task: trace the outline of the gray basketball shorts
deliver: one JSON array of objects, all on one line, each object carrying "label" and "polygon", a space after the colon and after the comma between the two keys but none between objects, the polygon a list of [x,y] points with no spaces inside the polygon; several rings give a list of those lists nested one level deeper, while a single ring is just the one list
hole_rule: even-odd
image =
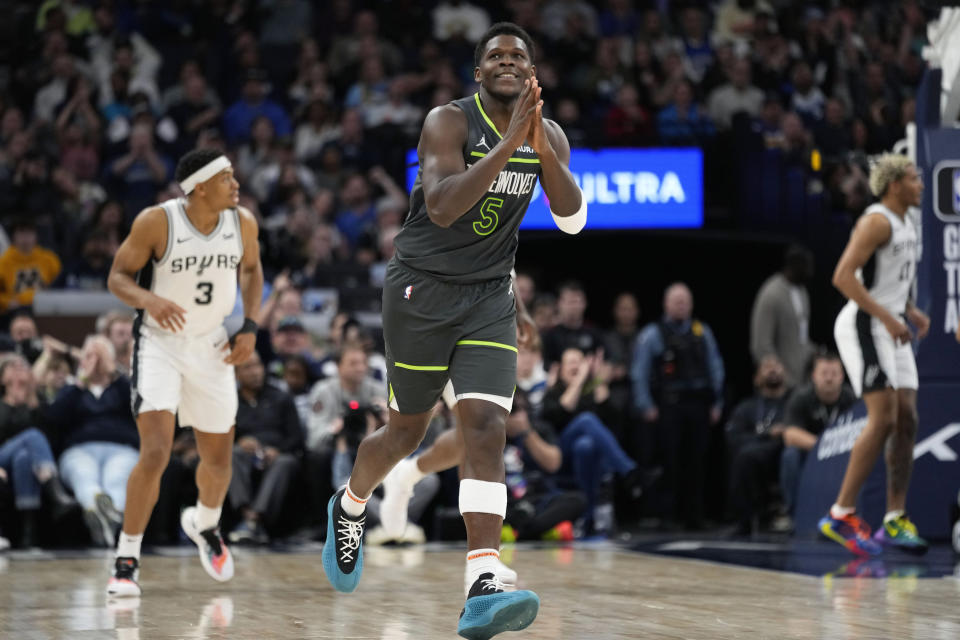
[{"label": "gray basketball shorts", "polygon": [[516,306],[509,277],[479,283],[461,284],[441,281],[406,268],[393,260],[388,267],[383,292],[383,323],[391,408],[403,414],[414,414],[428,411],[435,405],[448,381],[452,382],[457,399],[476,398],[495,402],[509,410],[516,384]]}]

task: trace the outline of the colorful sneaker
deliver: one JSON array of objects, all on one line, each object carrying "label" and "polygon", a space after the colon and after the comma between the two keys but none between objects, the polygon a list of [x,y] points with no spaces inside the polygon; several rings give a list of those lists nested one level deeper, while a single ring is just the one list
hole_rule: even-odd
[{"label": "colorful sneaker", "polygon": [[234,563],[232,555],[222,538],[218,526],[199,531],[196,524],[196,507],[188,507],[181,513],[181,525],[185,533],[198,547],[201,563],[206,572],[216,581],[223,582],[230,580],[234,574]]},{"label": "colorful sneaker", "polygon": [[480,575],[471,587],[458,624],[458,635],[471,640],[488,640],[501,632],[522,630],[533,622],[538,612],[540,602],[538,596],[530,590],[505,592],[501,581],[492,573],[485,573]]},{"label": "colorful sneaker", "polygon": [[925,554],[928,549],[928,543],[918,535],[916,527],[905,514],[884,523],[874,535],[874,540],[885,546],[892,546],[917,555]]},{"label": "colorful sneaker", "polygon": [[[518,578],[517,572],[499,560],[497,560],[496,579],[500,581],[504,590],[511,591],[516,589]],[[468,597],[473,583],[469,582],[469,574],[465,568],[464,579],[464,597]]]},{"label": "colorful sneaker", "polygon": [[363,542],[365,515],[354,518],[346,514],[341,508],[340,502],[345,489],[341,489],[328,502],[328,524],[327,535],[322,552],[322,564],[329,581],[337,591],[348,593],[354,591],[358,585],[362,574],[363,564]]},{"label": "colorful sneaker", "polygon": [[855,514],[850,514],[839,519],[832,517],[829,513],[818,522],[818,529],[823,536],[840,544],[852,552],[862,556],[879,555],[882,551],[882,547],[871,539],[871,531],[869,526]]},{"label": "colorful sneaker", "polygon": [[139,597],[141,594],[141,589],[137,581],[139,572],[139,563],[138,559],[130,557],[117,557],[115,563],[114,572],[107,584],[107,595],[115,597]]}]

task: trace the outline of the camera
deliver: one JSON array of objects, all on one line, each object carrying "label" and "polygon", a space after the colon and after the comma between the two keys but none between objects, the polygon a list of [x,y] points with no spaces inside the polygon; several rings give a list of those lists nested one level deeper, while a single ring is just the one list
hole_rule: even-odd
[{"label": "camera", "polygon": [[367,430],[367,415],[372,415],[377,416],[378,412],[374,407],[362,404],[354,399],[343,403],[342,411],[343,427],[342,433],[346,440],[349,447],[356,448],[365,435]]}]

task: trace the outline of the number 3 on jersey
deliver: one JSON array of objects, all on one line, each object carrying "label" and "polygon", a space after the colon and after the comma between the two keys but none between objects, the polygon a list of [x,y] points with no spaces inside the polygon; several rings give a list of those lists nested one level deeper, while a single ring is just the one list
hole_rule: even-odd
[{"label": "number 3 on jersey", "polygon": [[213,283],[209,282],[199,282],[197,285],[197,289],[201,292],[201,296],[196,297],[193,301],[199,305],[205,305],[210,304],[212,297]]},{"label": "number 3 on jersey", "polygon": [[480,210],[481,220],[473,222],[473,229],[478,235],[485,236],[493,232],[497,226],[499,221],[497,213],[503,205],[504,199],[493,197],[488,197],[482,204]]}]

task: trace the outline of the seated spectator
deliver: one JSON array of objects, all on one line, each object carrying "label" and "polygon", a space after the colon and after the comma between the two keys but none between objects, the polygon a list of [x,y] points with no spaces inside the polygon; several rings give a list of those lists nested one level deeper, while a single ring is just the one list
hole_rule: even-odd
[{"label": "seated spectator", "polygon": [[87,337],[82,348],[76,383],[63,388],[47,411],[48,420],[62,448],[59,464],[64,483],[73,491],[84,511],[84,518],[95,546],[113,547],[116,533],[120,526],[125,505],[127,479],[138,458],[139,435],[131,411],[131,393],[129,379],[116,373],[116,361],[113,347],[105,337],[93,335]]},{"label": "seated spectator", "polygon": [[606,474],[615,473],[634,499],[639,498],[642,488],[641,475],[637,463],[625,453],[605,423],[609,408],[609,365],[603,362],[602,352],[588,357],[576,347],[569,347],[562,354],[558,381],[547,392],[544,399],[543,418],[559,431],[564,471],[573,475],[587,499],[585,531],[609,532],[613,522],[606,522],[605,507],[599,503],[601,481]]},{"label": "seated spectator", "polygon": [[13,351],[26,359],[32,365],[38,360],[44,348],[44,343],[39,334],[35,318],[29,308],[20,308],[12,313],[10,319],[9,334],[14,346]]},{"label": "seated spectator", "polygon": [[534,339],[529,346],[522,344],[518,344],[517,367],[517,388],[524,392],[528,411],[532,417],[539,417],[543,408],[543,402],[548,386],[548,377],[543,365],[542,350],[539,339]]},{"label": "seated spectator", "polygon": [[276,386],[292,396],[300,419],[301,428],[306,432],[306,427],[311,412],[310,391],[315,380],[311,378],[307,359],[300,355],[293,355],[286,358],[283,364],[282,377]]},{"label": "seated spectator", "polygon": [[37,541],[38,514],[42,500],[51,508],[53,519],[58,520],[78,505],[61,484],[51,448],[42,430],[44,422],[31,369],[21,356],[9,355],[0,364],[0,384],[4,390],[0,403],[0,479],[12,484],[15,506],[22,519],[21,546],[31,548]]},{"label": "seated spectator", "polygon": [[525,393],[519,392],[515,395],[512,411],[506,422],[506,443],[504,451],[504,463],[508,502],[504,525],[513,529],[513,537],[518,540],[537,540],[552,533],[553,538],[569,540],[573,537],[572,523],[582,516],[588,504],[582,490],[561,490],[554,475],[562,468],[563,455],[554,431],[548,422],[532,417]]},{"label": "seated spectator", "polygon": [[558,362],[563,352],[569,348],[575,348],[587,354],[592,354],[597,348],[602,347],[602,339],[600,333],[589,326],[585,326],[584,315],[587,305],[587,295],[582,285],[575,281],[569,281],[559,285],[557,302],[557,325],[542,333],[544,362],[548,369]]},{"label": "seated spectator", "polygon": [[299,460],[303,450],[303,435],[296,407],[290,395],[266,384],[264,366],[255,351],[246,362],[237,366],[239,405],[236,423],[236,442],[233,459],[233,473],[228,494],[228,498],[233,508],[241,514],[242,522],[229,533],[230,542],[263,544],[269,541],[265,527],[271,527],[277,524],[291,483],[299,467]]},{"label": "seated spectator", "polygon": [[767,515],[768,487],[777,481],[780,461],[783,445],[782,437],[784,430],[783,419],[787,396],[785,368],[775,355],[766,355],[760,360],[754,380],[755,395],[740,402],[734,410],[726,426],[726,434],[731,464],[731,498],[738,523],[737,534],[748,535],[756,531]]},{"label": "seated spectator", "polygon": [[282,378],[283,363],[291,356],[300,356],[307,362],[310,376],[316,379],[323,377],[320,365],[312,355],[312,339],[303,324],[299,316],[287,316],[278,323],[276,329],[271,332],[271,342],[274,359],[269,363],[268,372],[271,377]]},{"label": "seated spectator", "polygon": [[783,422],[785,426],[783,437],[784,446],[780,466],[780,482],[787,512],[792,516],[795,510],[800,477],[807,454],[815,446],[819,436],[838,416],[852,407],[857,400],[854,393],[844,380],[844,373],[841,361],[836,353],[821,351],[814,357],[810,382],[796,389],[787,403]]},{"label": "seated spectator", "polygon": [[539,332],[543,336],[557,325],[557,302],[555,297],[549,293],[543,293],[536,296],[530,308],[531,317],[533,318]]},{"label": "seated spectator", "polygon": [[708,111],[711,119],[719,129],[729,129],[732,125],[734,116],[740,113],[745,113],[751,117],[758,117],[765,97],[763,91],[751,84],[751,72],[749,59],[740,59],[733,64],[729,77],[729,82],[710,93],[708,100]]},{"label": "seated spectator", "polygon": [[316,453],[329,452],[332,458],[331,482],[332,488],[338,488],[346,483],[352,468],[357,446],[364,436],[386,422],[386,399],[383,384],[368,376],[368,356],[360,344],[346,343],[337,356],[337,375],[316,384],[310,394],[312,413],[307,424],[307,448]]},{"label": "seated spectator", "polygon": [[133,327],[134,319],[129,311],[110,311],[98,318],[97,325],[98,332],[109,340],[113,346],[117,361],[117,370],[125,375],[129,374],[132,360],[132,353],[134,345]]},{"label": "seated spectator", "polygon": [[36,291],[49,286],[55,281],[62,268],[61,261],[53,251],[37,246],[37,231],[34,222],[26,217],[15,221],[10,229],[12,243],[0,257],[0,312],[18,307],[31,305]]},{"label": "seated spectator", "polygon": [[80,256],[68,264],[59,282],[59,286],[65,289],[73,289],[99,291],[107,291],[106,285],[113,257],[109,237],[104,231],[97,229],[92,229],[86,233],[82,243]]},{"label": "seated spectator", "polygon": [[157,195],[173,174],[174,165],[171,159],[156,148],[152,128],[144,122],[139,122],[132,127],[126,152],[111,163],[106,177],[110,179],[113,185],[113,192],[118,193],[129,219],[141,210],[157,202]]},{"label": "seated spectator", "polygon": [[354,174],[345,179],[340,194],[341,209],[337,213],[335,222],[338,229],[344,238],[351,246],[355,246],[363,232],[376,226],[376,212],[374,203],[370,196],[370,189],[366,179],[360,174]]},{"label": "seated spectator", "polygon": [[657,114],[657,129],[661,143],[672,146],[693,145],[702,144],[715,133],[713,124],[707,116],[694,101],[693,87],[685,80],[680,80],[675,87],[672,101]]},{"label": "seated spectator", "polygon": [[283,107],[268,98],[266,73],[259,69],[249,69],[243,85],[241,98],[231,105],[224,114],[223,119],[224,133],[229,144],[235,145],[246,140],[250,134],[252,122],[259,116],[266,116],[271,122],[277,137],[284,138],[291,135],[292,127],[289,117]]}]

